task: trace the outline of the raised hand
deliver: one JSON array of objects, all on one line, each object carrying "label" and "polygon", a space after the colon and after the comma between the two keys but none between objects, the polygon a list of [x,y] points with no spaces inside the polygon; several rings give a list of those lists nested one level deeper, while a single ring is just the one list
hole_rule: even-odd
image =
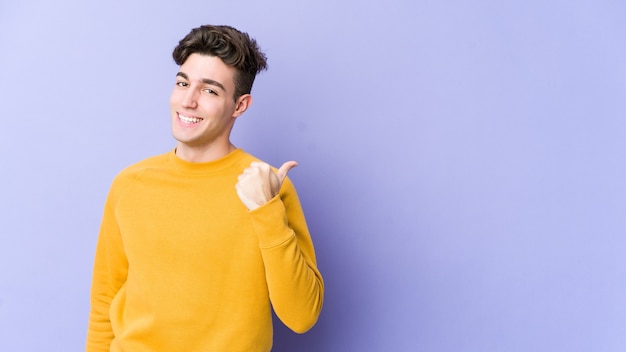
[{"label": "raised hand", "polygon": [[289,161],[282,164],[275,174],[270,165],[263,162],[254,162],[239,175],[236,190],[239,197],[243,203],[249,210],[253,210],[263,205],[277,195],[284,180],[289,170],[298,164],[294,161]]}]

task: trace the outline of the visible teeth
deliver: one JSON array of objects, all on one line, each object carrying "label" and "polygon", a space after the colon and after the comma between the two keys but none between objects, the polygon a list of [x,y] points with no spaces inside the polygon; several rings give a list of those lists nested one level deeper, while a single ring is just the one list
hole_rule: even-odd
[{"label": "visible teeth", "polygon": [[182,122],[189,124],[197,123],[201,121],[203,119],[199,118],[189,117],[182,115],[179,114],[179,117]]}]

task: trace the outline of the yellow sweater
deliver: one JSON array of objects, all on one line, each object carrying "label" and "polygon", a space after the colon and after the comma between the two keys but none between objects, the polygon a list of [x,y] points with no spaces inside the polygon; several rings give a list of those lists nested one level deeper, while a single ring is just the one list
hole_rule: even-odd
[{"label": "yellow sweater", "polygon": [[289,179],[285,179],[279,195],[263,206],[249,212],[237,196],[235,188],[238,176],[255,158],[239,149],[221,159],[205,163],[188,163],[177,157],[174,151],[142,161],[124,170],[115,178],[106,201],[96,252],[91,293],[91,307],[86,348],[87,352],[102,351],[150,352],[161,351],[205,352],[270,351],[272,344],[271,306],[284,324],[298,333],[305,332],[315,324],[321,310],[323,299],[323,280],[317,268],[313,246],[295,189]]}]

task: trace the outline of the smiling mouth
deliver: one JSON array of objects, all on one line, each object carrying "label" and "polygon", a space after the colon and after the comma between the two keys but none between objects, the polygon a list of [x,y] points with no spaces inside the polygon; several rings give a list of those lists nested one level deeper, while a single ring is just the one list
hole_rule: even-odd
[{"label": "smiling mouth", "polygon": [[204,119],[195,117],[190,117],[183,115],[179,113],[178,116],[179,120],[183,123],[187,125],[191,125],[196,124],[202,121]]}]

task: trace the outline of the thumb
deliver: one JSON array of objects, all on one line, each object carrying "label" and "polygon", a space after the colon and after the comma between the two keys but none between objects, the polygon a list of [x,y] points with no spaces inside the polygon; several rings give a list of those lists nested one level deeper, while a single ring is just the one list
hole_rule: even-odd
[{"label": "thumb", "polygon": [[276,174],[281,184],[287,175],[288,171],[292,168],[298,165],[296,161],[288,161],[284,163],[283,163],[279,169],[278,169]]}]

